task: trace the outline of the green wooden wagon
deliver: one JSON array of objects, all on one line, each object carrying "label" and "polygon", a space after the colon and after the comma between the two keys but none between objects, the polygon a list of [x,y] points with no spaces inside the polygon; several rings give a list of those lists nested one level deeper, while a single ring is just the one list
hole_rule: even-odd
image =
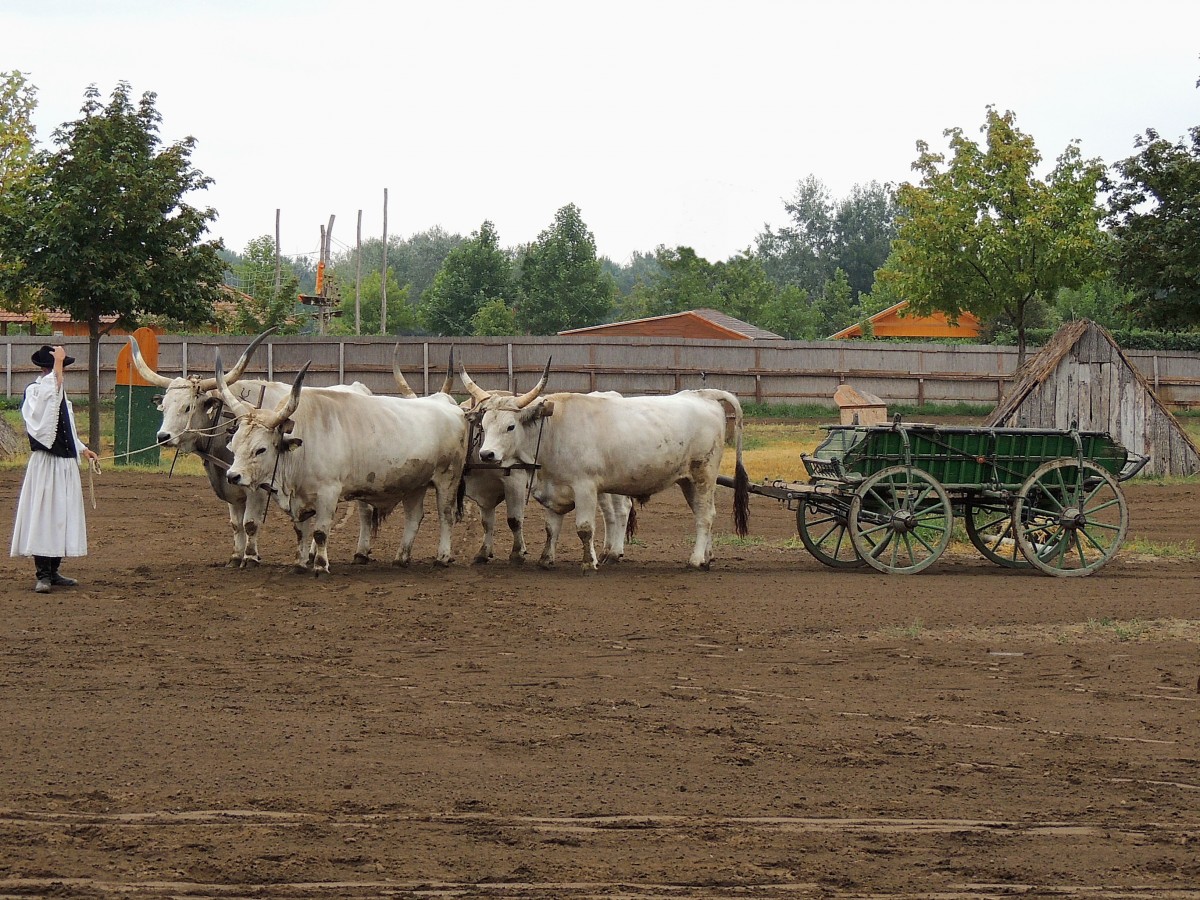
[{"label": "green wooden wagon", "polygon": [[810,481],[804,485],[776,482],[752,486],[752,491],[785,501],[796,512],[798,536],[810,553],[827,566],[849,568],[868,566],[885,573],[919,573],[938,559],[950,542],[956,514],[961,516],[967,537],[986,559],[1008,568],[1033,568],[1059,577],[1094,573],[1114,556],[1124,539],[1129,513],[1120,484],[1138,472],[1148,459],[1130,453],[1107,433],[1017,428],[984,428],[902,423],[898,417],[889,425],[829,426],[827,437],[811,456],[802,456]]}]

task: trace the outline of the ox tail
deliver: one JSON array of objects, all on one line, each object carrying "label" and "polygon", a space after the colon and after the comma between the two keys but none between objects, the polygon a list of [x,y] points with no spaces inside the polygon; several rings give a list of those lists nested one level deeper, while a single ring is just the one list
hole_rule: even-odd
[{"label": "ox tail", "polygon": [[371,525],[372,538],[377,538],[380,530],[387,517],[387,513],[383,512],[377,507],[372,506],[371,509],[372,514]]},{"label": "ox tail", "polygon": [[743,432],[743,411],[739,400],[734,394],[724,391],[712,389],[703,389],[695,392],[707,398],[715,400],[732,409],[734,416],[734,432],[736,455],[734,485],[734,501],[733,508],[735,532],[740,537],[745,537],[749,532],[749,478],[743,464],[742,454]]},{"label": "ox tail", "polygon": [[460,523],[463,519],[465,511],[466,487],[465,468],[459,480],[456,492],[455,513],[455,522]]},{"label": "ox tail", "polygon": [[636,535],[637,527],[637,504],[631,498],[631,502],[625,534],[626,540],[630,540]]}]

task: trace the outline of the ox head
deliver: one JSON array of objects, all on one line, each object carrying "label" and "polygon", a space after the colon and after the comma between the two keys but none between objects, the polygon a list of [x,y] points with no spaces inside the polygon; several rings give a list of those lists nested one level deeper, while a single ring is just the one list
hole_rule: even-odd
[{"label": "ox head", "polygon": [[234,458],[226,476],[229,483],[254,488],[271,488],[279,458],[302,444],[302,439],[289,437],[294,424],[292,417],[299,403],[304,378],[311,361],[305,363],[297,375],[290,393],[275,410],[258,409],[233,394],[224,375],[218,350],[216,366],[216,382],[223,400],[237,418],[238,424],[229,446]]},{"label": "ox head", "polygon": [[[164,415],[155,439],[159,445],[176,447],[186,452],[195,450],[198,440],[205,435],[212,433],[212,414],[221,401],[216,393],[217,383],[216,378],[203,378],[198,375],[170,378],[163,376],[151,369],[142,356],[136,340],[130,335],[130,347],[134,365],[141,377],[150,383],[164,390],[157,409]],[[241,378],[252,355],[265,338],[274,332],[276,328],[271,328],[254,338],[232,369],[225,376],[227,384],[232,384]]]},{"label": "ox head", "polygon": [[482,433],[479,452],[480,459],[485,462],[497,462],[503,465],[535,462],[537,436],[534,427],[541,418],[551,413],[553,407],[550,401],[539,398],[547,382],[550,365],[549,359],[541,378],[530,391],[516,397],[505,392],[489,392],[475,384],[466,371],[465,366],[460,369],[460,375],[473,403],[471,417]]}]

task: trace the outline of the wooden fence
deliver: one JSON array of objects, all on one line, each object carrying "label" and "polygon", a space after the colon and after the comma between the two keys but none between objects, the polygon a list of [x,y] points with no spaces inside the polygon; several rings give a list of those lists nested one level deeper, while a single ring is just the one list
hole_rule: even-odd
[{"label": "wooden fence", "polygon": [[[714,341],[689,339],[532,337],[526,338],[399,338],[316,338],[300,336],[270,339],[257,350],[246,376],[291,382],[300,367],[311,359],[307,384],[318,386],[359,381],[377,393],[395,393],[392,371],[393,352],[412,387],[421,394],[439,389],[451,346],[477,382],[487,388],[526,389],[536,381],[548,358],[553,360],[549,391],[614,390],[629,394],[661,394],[706,386],[729,390],[747,402],[833,405],[833,393],[842,382],[879,396],[891,404],[956,403],[996,404],[1016,366],[1016,348],[1007,347],[843,341]],[[1126,351],[1164,402],[1176,408],[1200,407],[1200,354],[1174,351]],[[159,338],[159,371],[168,376],[214,372],[214,350],[219,348],[227,367],[237,359],[250,338],[215,336],[164,336]],[[2,343],[6,396],[19,395],[37,373],[29,354],[49,339],[11,336]],[[86,395],[88,347],[83,339],[57,337],[79,361],[68,370],[68,391],[76,396]],[[101,395],[113,395],[116,357],[126,338],[105,338],[100,347]]]}]

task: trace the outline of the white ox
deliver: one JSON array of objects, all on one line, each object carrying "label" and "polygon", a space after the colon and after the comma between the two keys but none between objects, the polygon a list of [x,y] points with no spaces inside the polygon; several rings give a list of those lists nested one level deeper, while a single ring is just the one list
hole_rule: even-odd
[{"label": "white ox", "polygon": [[694,515],[697,536],[688,566],[704,570],[710,566],[716,488],[726,431],[725,404],[734,412],[736,453],[735,526],[739,535],[746,534],[749,499],[748,479],[741,458],[743,416],[740,404],[735,395],[719,390],[686,391],[666,397],[632,397],[563,393],[541,396],[547,375],[529,392],[518,397],[494,395],[475,385],[464,368],[460,375],[481,413],[482,440],[479,453],[481,460],[505,465],[528,464],[537,466],[532,494],[546,509],[547,542],[539,564],[546,568],[554,565],[554,551],[564,515],[573,508],[584,553],[583,570],[595,570],[594,523],[599,494],[612,493],[643,500],[678,483]]},{"label": "white ox", "polygon": [[[214,494],[228,505],[230,525],[234,535],[234,550],[226,566],[250,568],[259,565],[258,533],[270,501],[266,492],[229,484],[225,473],[233,458],[229,445],[228,423],[221,421],[222,402],[215,377],[204,378],[198,375],[171,378],[157,373],[146,363],[134,338],[129,337],[133,363],[143,379],[164,390],[158,408],[163,417],[157,433],[157,444],[200,456]],[[260,344],[275,329],[270,329],[255,338],[226,376],[227,384],[236,384],[242,400],[262,405],[275,406],[290,394],[291,386],[285,383],[241,378],[249,359]],[[355,563],[367,563],[376,519],[374,511],[367,504],[358,504],[360,530]],[[356,382],[348,386],[339,385],[319,390],[342,391],[371,394],[364,384]]]},{"label": "white ox", "polygon": [[328,572],[327,542],[338,501],[356,500],[368,503],[384,518],[400,503],[405,507],[406,524],[395,564],[407,566],[424,511],[424,497],[431,483],[435,488],[441,532],[436,562],[442,566],[451,564],[451,536],[466,451],[467,432],[465,416],[454,403],[432,397],[411,399],[301,390],[308,365],[299,372],[288,397],[274,410],[257,409],[234,395],[226,384],[218,355],[216,378],[224,400],[239,421],[230,445],[234,458],[226,476],[231,484],[267,489],[292,519],[298,538],[296,570],[306,570],[311,554],[314,573]]},{"label": "white ox", "polygon": [[[509,564],[522,565],[528,552],[523,529],[524,512],[529,492],[529,469],[522,467],[507,467],[494,463],[484,463],[479,457],[478,435],[478,415],[474,415],[476,401],[471,397],[458,405],[467,413],[472,435],[464,474],[465,496],[479,507],[484,540],[472,561],[476,564],[487,564],[494,556],[494,545],[496,510],[502,501],[506,507],[506,520],[512,534],[513,541]],[[605,540],[600,562],[618,562],[623,557],[626,538],[631,534],[636,520],[631,499],[625,496],[604,493],[599,496],[598,504],[605,524]],[[400,396],[410,398],[418,396],[408,383],[394,355],[393,372]],[[447,376],[439,393],[450,398],[454,357],[453,347],[450,352]],[[495,390],[489,396],[512,396],[512,392]],[[621,396],[616,392],[595,392],[595,396]]]}]

